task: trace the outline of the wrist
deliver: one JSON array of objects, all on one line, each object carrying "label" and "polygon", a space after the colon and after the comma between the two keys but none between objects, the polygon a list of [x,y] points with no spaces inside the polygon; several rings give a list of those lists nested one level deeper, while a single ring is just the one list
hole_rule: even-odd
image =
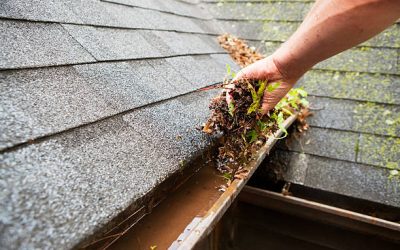
[{"label": "wrist", "polygon": [[288,49],[285,48],[285,45],[283,45],[272,54],[272,60],[275,65],[277,69],[281,74],[283,78],[289,82],[295,82],[310,69],[313,65],[309,65],[303,60],[294,54]]}]

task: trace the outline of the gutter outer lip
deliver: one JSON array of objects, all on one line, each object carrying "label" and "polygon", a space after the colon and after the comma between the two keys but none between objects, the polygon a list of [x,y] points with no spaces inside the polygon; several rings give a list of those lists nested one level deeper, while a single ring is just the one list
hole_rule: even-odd
[{"label": "gutter outer lip", "polygon": [[[264,146],[263,145],[254,158],[246,167],[249,172],[245,178],[241,179],[235,179],[222,195],[220,197],[207,212],[203,217],[195,217],[191,223],[186,228],[182,234],[172,244],[169,248],[171,250],[180,250],[193,249],[199,241],[203,239],[212,231],[214,227],[222,217],[238,195],[243,189],[247,182],[257,169],[284,132],[280,128],[274,135],[268,139]],[[296,113],[286,119],[282,126],[287,129],[297,118],[298,114]]]}]

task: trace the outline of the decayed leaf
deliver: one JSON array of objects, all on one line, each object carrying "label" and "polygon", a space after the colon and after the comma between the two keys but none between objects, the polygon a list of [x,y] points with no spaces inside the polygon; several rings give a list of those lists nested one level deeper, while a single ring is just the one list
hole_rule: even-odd
[{"label": "decayed leaf", "polygon": [[[223,85],[224,91],[218,96],[212,100],[209,106],[211,113],[210,117],[203,127],[203,131],[209,134],[222,134],[218,150],[217,165],[218,170],[225,174],[222,176],[228,180],[226,186],[220,187],[221,192],[225,190],[235,178],[241,179],[246,178],[248,173],[244,167],[252,158],[255,153],[265,142],[268,137],[273,135],[276,130],[281,129],[287,136],[287,132],[283,124],[285,119],[295,111],[303,110],[307,103],[304,98],[308,95],[303,89],[293,89],[288,94],[268,115],[262,115],[259,109],[262,98],[265,91],[273,91],[280,86],[279,82],[268,84],[263,81],[257,81],[241,80],[234,82],[226,81]],[[222,47],[227,50],[234,60],[243,67],[263,58],[263,56],[251,48],[246,45],[244,41],[227,34],[219,36],[219,41]],[[308,125],[305,123],[306,111],[300,114],[302,125],[301,129],[305,130]],[[227,66],[228,75],[235,77],[229,66]]]},{"label": "decayed leaf", "polygon": [[233,36],[229,34],[224,34],[220,36],[219,35],[218,40],[222,48],[224,48],[230,55],[234,60],[237,63],[242,67],[244,67],[259,60],[264,58],[264,56],[256,51],[255,49],[248,46],[244,41]]}]

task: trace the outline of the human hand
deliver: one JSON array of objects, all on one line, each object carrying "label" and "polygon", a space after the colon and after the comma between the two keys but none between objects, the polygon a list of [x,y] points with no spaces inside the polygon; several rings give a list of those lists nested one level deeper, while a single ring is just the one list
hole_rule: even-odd
[{"label": "human hand", "polygon": [[269,110],[273,109],[278,102],[284,97],[295,84],[299,77],[291,77],[287,76],[284,71],[280,69],[278,64],[274,61],[272,56],[269,56],[250,65],[246,67],[239,71],[233,81],[236,81],[240,79],[263,80],[270,84],[274,82],[279,82],[280,84],[274,91],[270,92],[266,89],[263,96],[261,108],[263,114],[266,114]]}]

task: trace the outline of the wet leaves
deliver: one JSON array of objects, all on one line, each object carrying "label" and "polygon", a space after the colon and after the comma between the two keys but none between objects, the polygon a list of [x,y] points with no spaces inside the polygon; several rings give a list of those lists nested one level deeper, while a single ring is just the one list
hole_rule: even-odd
[{"label": "wet leaves", "polygon": [[229,34],[224,34],[220,36],[219,35],[218,40],[222,48],[224,48],[230,55],[234,60],[237,63],[242,67],[244,67],[261,59],[264,58],[263,55],[259,54],[254,48],[248,46],[244,41],[233,36]]},{"label": "wet leaves", "polygon": [[271,136],[279,129],[283,131],[286,137],[287,132],[283,124],[286,118],[290,116],[293,112],[297,112],[303,107],[302,102],[302,96],[296,91],[292,92],[282,100],[280,104],[267,115],[262,115],[259,111],[261,98],[266,88],[266,84],[262,82],[243,80],[235,82],[226,81],[224,86],[229,86],[223,90],[221,94],[213,99],[209,106],[211,114],[208,120],[203,127],[204,132],[210,134],[222,134],[219,143],[217,162],[217,167],[220,172],[224,173],[224,177],[231,180],[235,178],[244,178],[245,172],[241,171],[265,142]]},{"label": "wet leaves", "polygon": [[[264,81],[241,80],[233,82],[226,80],[222,86],[224,90],[212,100],[209,106],[211,114],[208,120],[203,126],[202,131],[208,134],[220,134],[217,161],[217,168],[228,181],[227,187],[233,179],[242,179],[246,177],[248,172],[245,167],[248,162],[254,157],[256,152],[262,147],[270,136],[272,136],[280,128],[287,136],[287,132],[283,124],[285,119],[295,112],[300,112],[301,121],[300,124],[300,129],[304,131],[308,128],[305,118],[309,115],[307,108],[308,104],[305,98],[307,94],[303,89],[293,89],[287,95],[277,106],[266,115],[262,115],[259,111],[263,95],[265,91],[273,91],[280,86],[280,82],[268,84]],[[221,45],[242,68],[265,57],[258,53],[247,45],[244,41],[228,34],[224,34],[218,38]],[[228,76],[234,77],[235,75],[227,65]],[[226,189],[226,187],[220,187],[221,191]]]}]

